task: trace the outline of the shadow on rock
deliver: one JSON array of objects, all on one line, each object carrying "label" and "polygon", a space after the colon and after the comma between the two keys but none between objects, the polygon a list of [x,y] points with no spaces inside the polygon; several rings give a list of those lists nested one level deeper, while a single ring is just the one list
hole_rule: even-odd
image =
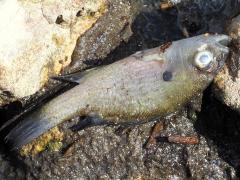
[{"label": "shadow on rock", "polygon": [[209,145],[216,145],[218,149],[219,156],[236,169],[238,178],[240,175],[240,119],[240,115],[236,112],[225,105],[222,104],[212,96],[210,94],[210,88],[205,91],[203,99],[202,110],[200,114],[198,115],[198,119],[195,125],[196,129],[201,135],[205,136],[208,141]]}]

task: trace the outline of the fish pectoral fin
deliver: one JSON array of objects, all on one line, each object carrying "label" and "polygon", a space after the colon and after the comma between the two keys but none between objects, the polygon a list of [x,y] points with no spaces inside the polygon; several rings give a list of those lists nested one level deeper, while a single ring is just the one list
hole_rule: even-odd
[{"label": "fish pectoral fin", "polygon": [[93,71],[96,71],[102,68],[103,66],[99,67],[93,68],[83,71],[76,72],[69,74],[68,74],[57,76],[52,76],[51,79],[52,79],[64,82],[73,83],[77,85],[80,84],[86,75]]},{"label": "fish pectoral fin", "polygon": [[111,125],[112,123],[102,119],[102,118],[96,115],[89,115],[91,116],[87,116],[83,118],[80,118],[78,123],[70,128],[72,129],[70,130],[75,131],[80,131],[86,128],[87,128],[95,126],[107,125]]}]

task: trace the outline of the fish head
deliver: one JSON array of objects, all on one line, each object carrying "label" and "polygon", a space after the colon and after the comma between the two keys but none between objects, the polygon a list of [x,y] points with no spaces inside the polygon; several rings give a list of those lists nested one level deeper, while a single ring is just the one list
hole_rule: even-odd
[{"label": "fish head", "polygon": [[223,67],[226,59],[227,59],[229,52],[228,44],[229,45],[231,41],[231,39],[229,36],[225,35],[213,35],[205,34],[200,37],[199,41],[196,41],[196,47],[195,51],[193,50],[194,53],[190,55],[189,62],[199,74],[200,75],[208,75],[208,76],[212,75],[212,79]]},{"label": "fish head", "polygon": [[[230,44],[231,40],[227,35],[207,34],[204,34],[190,38],[184,39],[177,41],[172,42],[171,46],[164,51],[165,65],[163,69],[163,78],[162,89],[167,89],[167,95],[166,102],[170,105],[167,107],[174,109],[178,105],[185,103],[187,103],[190,99],[203,92],[206,87],[210,84],[217,73],[221,70],[224,65],[224,63],[227,58],[229,53],[229,49],[227,46]],[[168,98],[172,96],[172,99]]]},{"label": "fish head", "polygon": [[205,34],[203,35],[197,36],[190,38],[184,39],[179,41],[175,41],[172,46],[169,50],[167,55],[170,60],[168,64],[170,68],[178,72],[181,76],[179,80],[183,80],[183,76],[190,81],[200,82],[207,84],[212,81],[216,74],[222,69],[227,58],[229,53],[229,49],[227,46],[231,43],[231,39],[228,35],[210,34]]}]

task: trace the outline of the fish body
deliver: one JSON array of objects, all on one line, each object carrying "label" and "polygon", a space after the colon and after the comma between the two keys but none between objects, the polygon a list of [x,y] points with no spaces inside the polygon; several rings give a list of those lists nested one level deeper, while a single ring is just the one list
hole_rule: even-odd
[{"label": "fish body", "polygon": [[126,58],[109,65],[93,69],[83,73],[78,80],[78,85],[53,99],[32,113],[26,116],[24,120],[11,130],[6,139],[12,143],[13,147],[18,148],[36,138],[51,128],[59,124],[76,116],[96,116],[100,118],[114,123],[131,122],[139,121],[144,122],[160,116],[164,116],[168,114],[176,111],[196,95],[204,90],[213,79],[216,74],[222,67],[229,51],[226,46],[230,41],[229,37],[225,35],[201,35],[195,37],[181,40],[166,44],[159,47],[138,52]]}]

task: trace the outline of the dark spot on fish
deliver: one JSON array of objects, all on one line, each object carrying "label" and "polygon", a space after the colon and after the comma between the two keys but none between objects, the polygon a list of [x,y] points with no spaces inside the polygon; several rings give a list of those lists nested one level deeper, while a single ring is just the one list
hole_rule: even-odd
[{"label": "dark spot on fish", "polygon": [[168,42],[160,46],[160,52],[164,53],[166,49],[170,47],[172,43],[173,42]]},{"label": "dark spot on fish", "polygon": [[172,72],[168,71],[165,71],[163,74],[163,80],[166,81],[170,81],[172,78]]},{"label": "dark spot on fish", "polygon": [[59,15],[56,20],[55,22],[56,24],[60,24],[64,22],[63,17],[63,15]]}]

